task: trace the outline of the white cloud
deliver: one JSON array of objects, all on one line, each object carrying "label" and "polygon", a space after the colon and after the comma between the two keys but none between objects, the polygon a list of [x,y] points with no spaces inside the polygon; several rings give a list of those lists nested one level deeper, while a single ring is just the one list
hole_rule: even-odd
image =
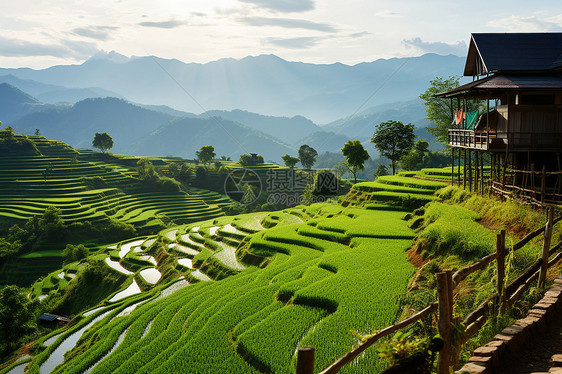
[{"label": "white cloud", "polygon": [[248,3],[252,4],[258,7],[281,12],[303,12],[315,9],[315,0],[240,0],[241,2]]},{"label": "white cloud", "polygon": [[545,18],[541,18],[534,16],[512,16],[488,22],[488,26],[501,29],[508,32],[537,32],[558,31],[562,31],[562,14],[556,16]]},{"label": "white cloud", "polygon": [[58,43],[45,43],[31,42],[24,40],[7,38],[0,36],[0,56],[9,57],[20,57],[43,56],[62,58],[87,58],[98,52],[98,49],[94,43],[88,42],[69,40],[59,40]]},{"label": "white cloud", "polygon": [[75,34],[86,37],[98,40],[102,40],[102,41],[110,39],[112,31],[119,29],[119,27],[109,26],[91,26],[85,27],[76,28],[72,30]]},{"label": "white cloud", "polygon": [[453,54],[458,56],[462,56],[466,54],[467,50],[467,46],[465,41],[458,41],[453,43],[439,42],[427,42],[418,37],[414,37],[416,38],[402,40],[402,44],[408,49],[413,49],[420,53],[434,53],[444,55]]},{"label": "white cloud", "polygon": [[243,23],[248,25],[255,26],[274,26],[286,28],[292,28],[312,30],[326,32],[335,32],[336,30],[333,26],[325,23],[319,23],[306,20],[298,19],[279,18],[261,17],[242,17],[237,20]]},{"label": "white cloud", "polygon": [[187,24],[187,22],[186,21],[182,21],[171,19],[173,20],[161,21],[144,21],[139,23],[138,25],[145,27],[152,27],[157,28],[170,29],[182,26]]},{"label": "white cloud", "polygon": [[395,12],[388,10],[384,10],[386,11],[382,11],[375,13],[375,16],[386,18],[398,18],[402,17],[400,13]]},{"label": "white cloud", "polygon": [[320,43],[323,40],[327,38],[323,37],[306,37],[286,38],[282,38],[270,37],[263,39],[265,43],[279,47],[290,49],[303,49],[313,47]]}]

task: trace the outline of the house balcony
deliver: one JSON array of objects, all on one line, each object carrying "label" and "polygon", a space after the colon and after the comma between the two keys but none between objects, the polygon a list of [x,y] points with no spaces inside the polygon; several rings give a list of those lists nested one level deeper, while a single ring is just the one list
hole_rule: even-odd
[{"label": "house balcony", "polygon": [[508,147],[509,151],[518,152],[530,151],[539,152],[562,152],[562,137],[560,133],[554,132],[506,132],[502,133],[490,132],[481,132],[473,130],[453,129],[449,129],[448,145],[452,147],[476,150],[503,151]]}]

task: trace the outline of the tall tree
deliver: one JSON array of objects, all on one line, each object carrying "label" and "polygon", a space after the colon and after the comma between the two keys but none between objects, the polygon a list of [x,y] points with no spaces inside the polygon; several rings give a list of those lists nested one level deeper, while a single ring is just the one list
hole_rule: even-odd
[{"label": "tall tree", "polygon": [[299,158],[291,156],[287,154],[286,153],[283,157],[282,155],[282,160],[283,160],[285,165],[291,169],[295,167],[296,163],[300,162],[299,161]]},{"label": "tall tree", "polygon": [[216,154],[214,151],[214,147],[210,145],[205,145],[207,146],[202,146],[199,151],[195,152],[198,159],[201,163],[206,164],[212,161]]},{"label": "tall tree", "polygon": [[300,147],[298,152],[300,161],[304,168],[310,170],[316,161],[316,159],[318,155],[317,151],[313,148],[305,144]]},{"label": "tall tree", "polygon": [[112,148],[114,144],[112,137],[105,132],[103,133],[96,133],[94,137],[94,139],[92,143],[93,147],[100,149],[103,153]]},{"label": "tall tree", "polygon": [[444,144],[448,143],[448,131],[454,118],[454,112],[457,108],[457,104],[455,100],[451,101],[451,99],[434,97],[436,94],[450,90],[459,86],[459,76],[453,76],[446,79],[438,77],[430,81],[430,87],[423,93],[419,97],[423,100],[426,107],[426,118],[435,125],[427,127],[427,131],[435,137],[440,142]]},{"label": "tall tree", "polygon": [[346,158],[346,162],[349,169],[354,175],[354,182],[357,183],[357,172],[364,169],[364,164],[370,157],[368,153],[358,139],[353,141],[348,141],[341,150],[343,154]]},{"label": "tall tree", "polygon": [[408,154],[404,156],[400,162],[401,167],[407,170],[420,170],[424,165],[426,157],[429,153],[429,144],[427,141],[419,139],[415,144]]},{"label": "tall tree", "polygon": [[383,122],[377,126],[372,138],[371,141],[384,157],[388,158],[392,164],[392,173],[395,174],[396,168],[396,164],[402,157],[408,153],[413,146],[415,138],[414,131],[415,126],[410,123],[406,125],[399,121],[392,121]]}]

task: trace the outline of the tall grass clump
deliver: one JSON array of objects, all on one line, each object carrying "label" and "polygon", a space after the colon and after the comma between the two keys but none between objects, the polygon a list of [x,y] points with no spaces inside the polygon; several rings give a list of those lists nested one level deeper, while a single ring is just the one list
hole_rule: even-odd
[{"label": "tall grass clump", "polygon": [[477,222],[480,218],[478,214],[467,209],[442,203],[435,202],[427,205],[423,218],[423,223],[415,222],[419,226],[416,240],[416,244],[418,251],[425,252],[426,255],[439,256],[444,256],[455,255],[464,260],[477,259],[486,255],[492,251],[495,239],[494,234],[481,225]]},{"label": "tall grass clump", "polygon": [[544,211],[534,209],[514,201],[503,201],[491,196],[483,196],[471,193],[460,187],[454,186],[448,186],[438,191],[436,194],[440,200],[446,203],[453,203],[475,212],[482,218],[482,222],[491,229],[496,230],[505,229],[511,234],[517,237],[523,236],[529,232],[534,230],[544,225],[546,220]]}]

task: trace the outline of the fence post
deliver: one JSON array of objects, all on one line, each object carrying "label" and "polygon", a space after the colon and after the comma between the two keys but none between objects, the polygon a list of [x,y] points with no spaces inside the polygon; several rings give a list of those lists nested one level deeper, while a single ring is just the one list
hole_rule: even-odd
[{"label": "fence post", "polygon": [[439,374],[450,374],[451,350],[452,346],[451,335],[451,328],[452,306],[450,293],[452,294],[452,271],[444,271],[437,274],[438,311],[439,309],[438,330],[441,338],[444,342],[443,349],[439,352],[437,372]]},{"label": "fence post", "polygon": [[315,348],[308,346],[303,347],[299,347],[298,351],[297,360],[296,374],[313,374],[314,370]]},{"label": "fence post", "polygon": [[544,285],[546,277],[546,273],[548,269],[548,261],[553,225],[553,217],[554,211],[553,207],[549,207],[548,210],[547,221],[545,229],[544,236],[542,251],[542,262],[539,275],[538,282],[538,287],[542,288]]},{"label": "fence post", "polygon": [[497,284],[497,292],[499,300],[500,310],[503,311],[505,307],[505,293],[504,289],[505,275],[505,230],[501,230],[501,234],[497,234],[496,241],[496,251],[497,257],[496,262]]},{"label": "fence post", "polygon": [[543,165],[541,179],[541,205],[545,205],[544,204],[546,189],[546,165]]}]

